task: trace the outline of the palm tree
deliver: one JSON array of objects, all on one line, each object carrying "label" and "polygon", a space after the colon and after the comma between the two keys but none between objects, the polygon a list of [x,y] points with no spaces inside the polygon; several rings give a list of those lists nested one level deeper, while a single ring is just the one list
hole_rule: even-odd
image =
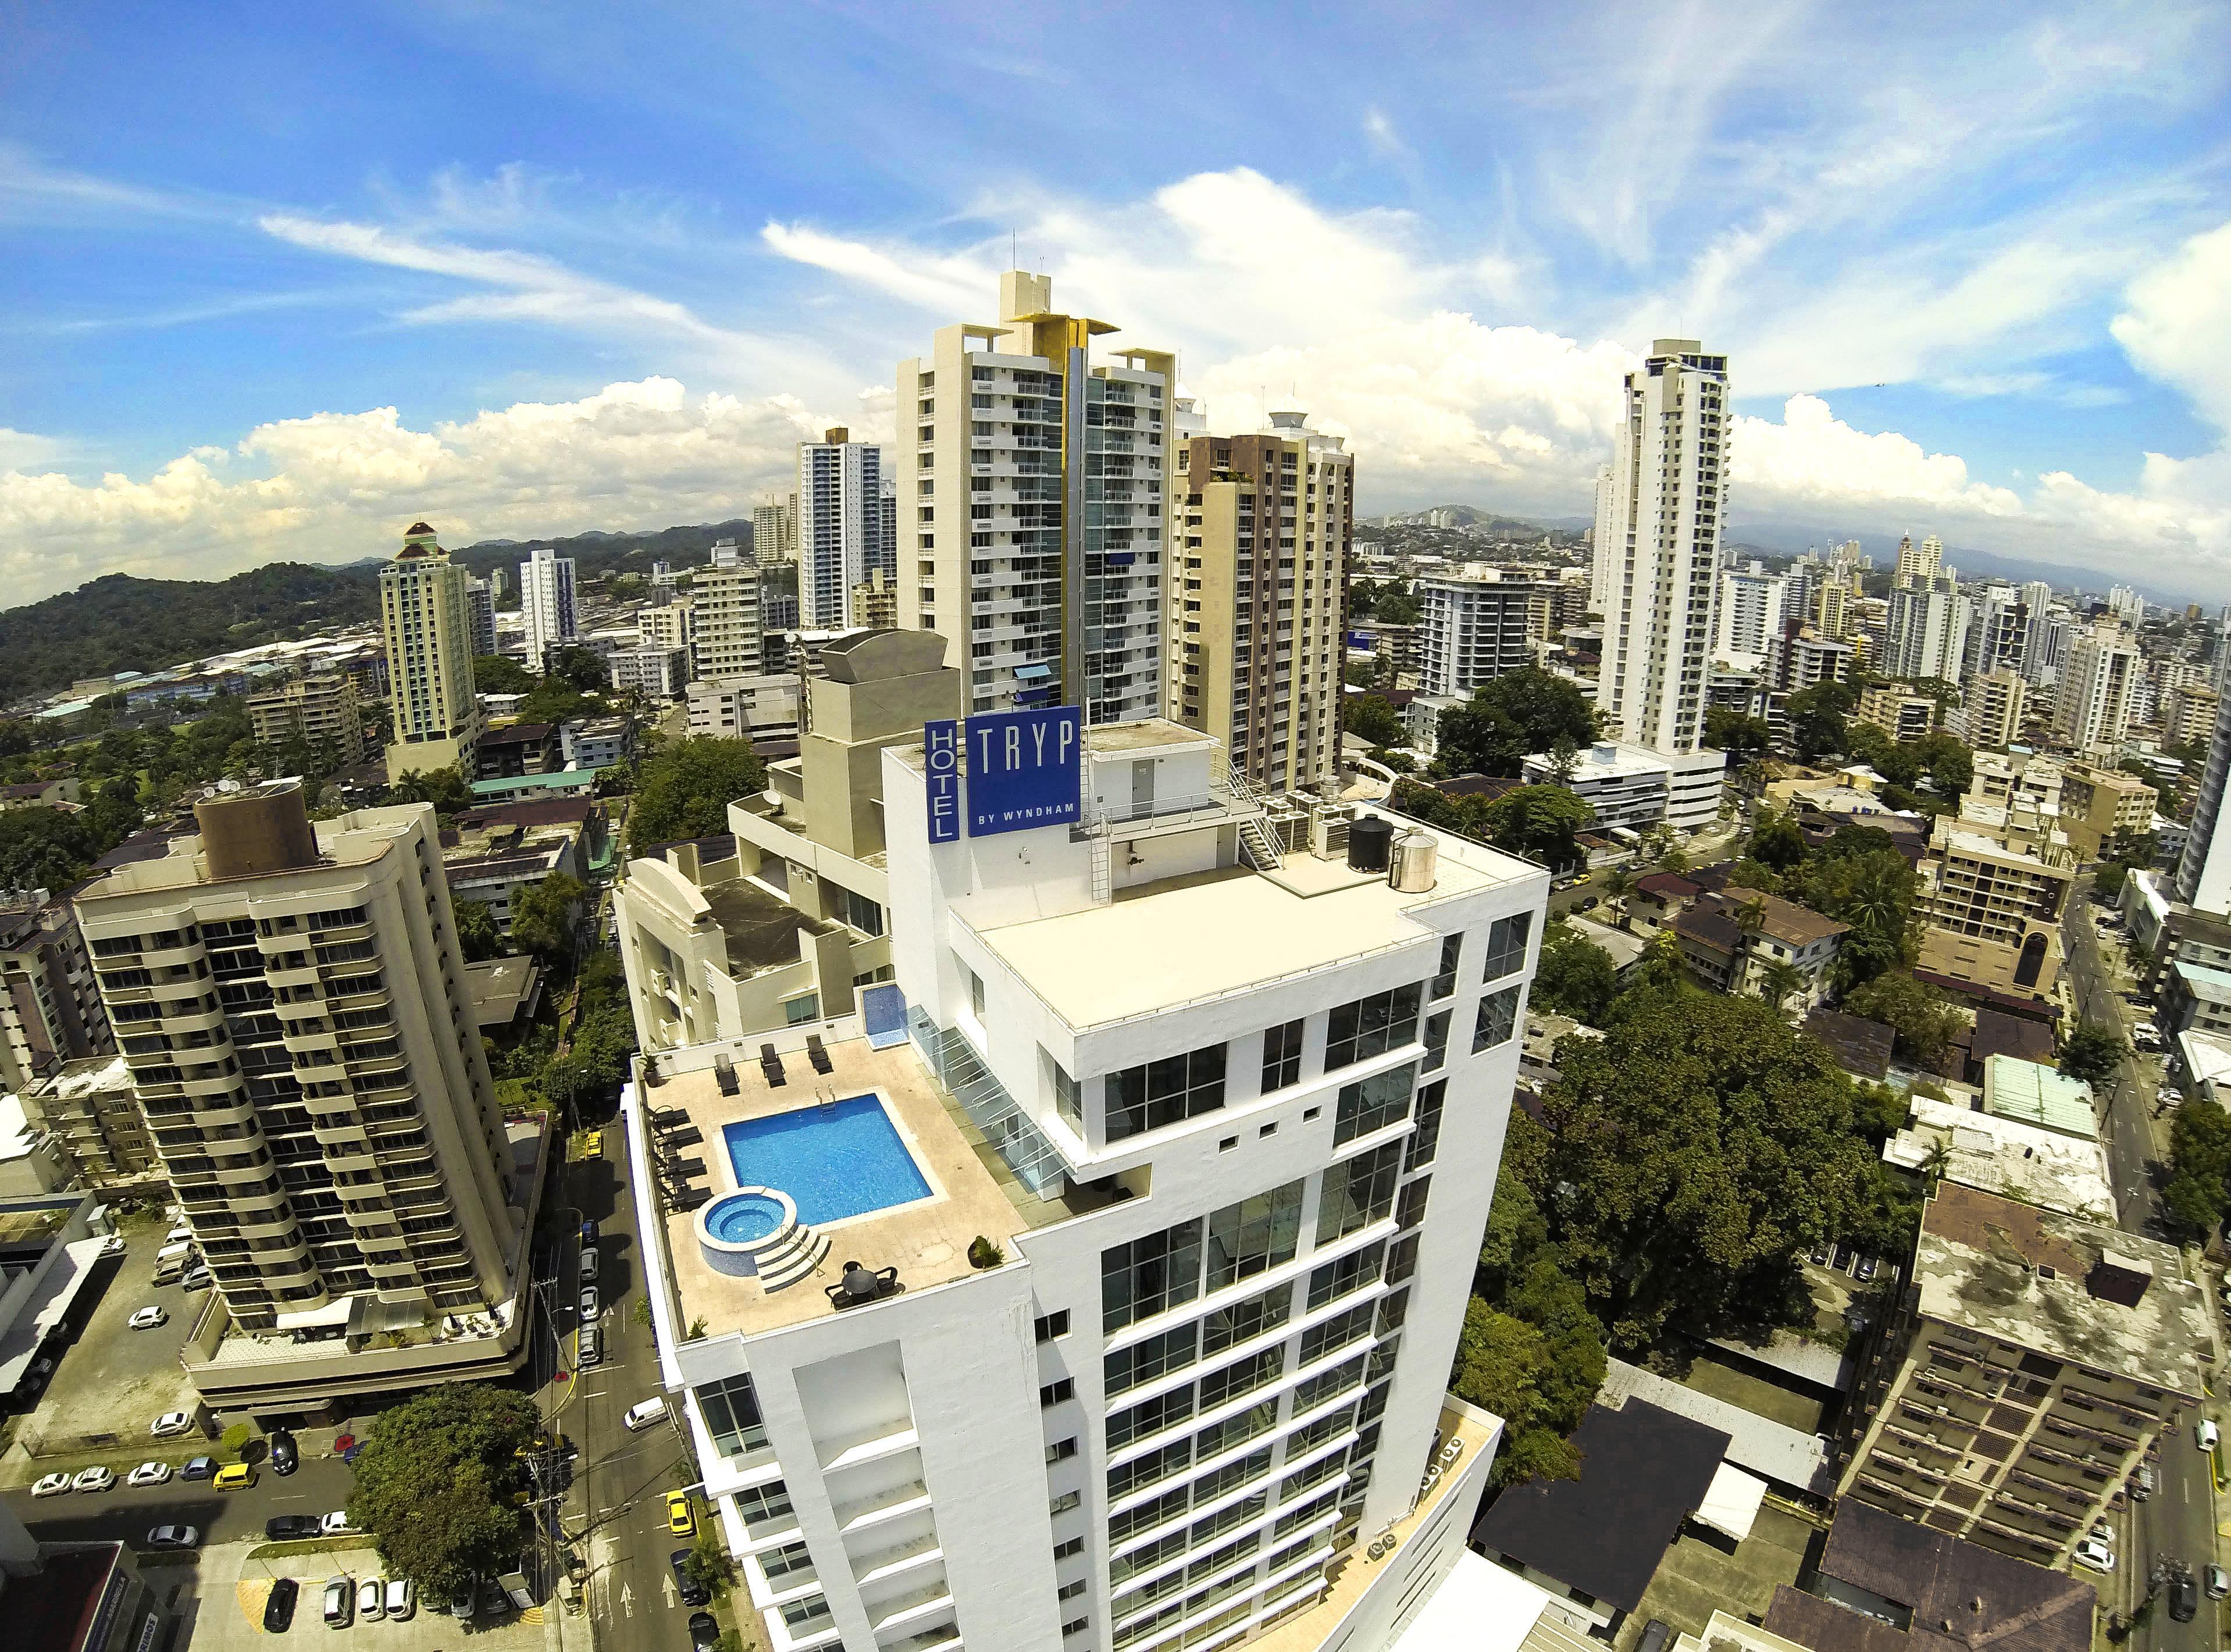
[{"label": "palm tree", "polygon": [[1635,874],[1628,867],[1613,867],[1603,875],[1600,885],[1606,901],[1617,908],[1617,925],[1622,928],[1626,925],[1628,916],[1625,903],[1634,889],[1638,881]]},{"label": "palm tree", "polygon": [[1788,998],[1802,991],[1807,984],[1804,973],[1788,960],[1777,958],[1767,962],[1759,971],[1759,981],[1762,995],[1778,1010],[1783,1009]]}]

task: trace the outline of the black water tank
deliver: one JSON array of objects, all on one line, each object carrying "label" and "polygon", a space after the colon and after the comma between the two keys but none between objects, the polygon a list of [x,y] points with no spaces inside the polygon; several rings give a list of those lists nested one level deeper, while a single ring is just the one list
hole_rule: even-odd
[{"label": "black water tank", "polygon": [[1368,816],[1356,819],[1350,826],[1348,844],[1348,863],[1351,870],[1383,874],[1389,863],[1389,847],[1394,832],[1393,823],[1380,816]]}]

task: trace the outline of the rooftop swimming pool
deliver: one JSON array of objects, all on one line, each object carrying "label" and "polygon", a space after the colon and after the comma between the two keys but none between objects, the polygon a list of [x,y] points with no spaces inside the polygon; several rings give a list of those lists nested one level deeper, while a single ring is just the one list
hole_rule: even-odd
[{"label": "rooftop swimming pool", "polygon": [[795,1203],[799,1222],[814,1227],[925,1198],[933,1191],[876,1094],[863,1094],[721,1126],[737,1186],[777,1188]]}]

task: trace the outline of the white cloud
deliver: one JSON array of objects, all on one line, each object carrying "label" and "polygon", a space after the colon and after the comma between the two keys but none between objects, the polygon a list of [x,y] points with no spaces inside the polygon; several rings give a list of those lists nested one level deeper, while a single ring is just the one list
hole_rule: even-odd
[{"label": "white cloud", "polygon": [[0,473],[0,575],[16,600],[29,600],[107,571],[209,578],[277,558],[337,563],[388,550],[414,517],[431,520],[449,543],[718,519],[734,514],[792,471],[795,442],[829,423],[787,397],[749,402],[720,393],[692,398],[676,380],[652,378],[563,403],[524,403],[416,431],[391,408],[275,422],[255,429],[231,450],[203,447],[172,461],[143,481],[113,473],[87,483],[59,471]]}]

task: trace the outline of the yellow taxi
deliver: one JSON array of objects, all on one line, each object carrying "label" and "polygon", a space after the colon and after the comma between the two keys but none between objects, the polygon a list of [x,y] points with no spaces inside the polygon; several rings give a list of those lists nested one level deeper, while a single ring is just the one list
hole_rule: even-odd
[{"label": "yellow taxi", "polygon": [[231,1463],[220,1468],[212,1482],[214,1489],[223,1491],[253,1487],[256,1482],[257,1477],[253,1468],[246,1463]]},{"label": "yellow taxi", "polygon": [[669,1533],[678,1536],[689,1536],[695,1534],[696,1524],[690,1498],[687,1492],[675,1491],[667,1494],[665,1502]]},{"label": "yellow taxi", "polygon": [[579,1148],[580,1157],[584,1158],[600,1157],[603,1150],[603,1135],[601,1130],[592,1130],[581,1136]]}]

